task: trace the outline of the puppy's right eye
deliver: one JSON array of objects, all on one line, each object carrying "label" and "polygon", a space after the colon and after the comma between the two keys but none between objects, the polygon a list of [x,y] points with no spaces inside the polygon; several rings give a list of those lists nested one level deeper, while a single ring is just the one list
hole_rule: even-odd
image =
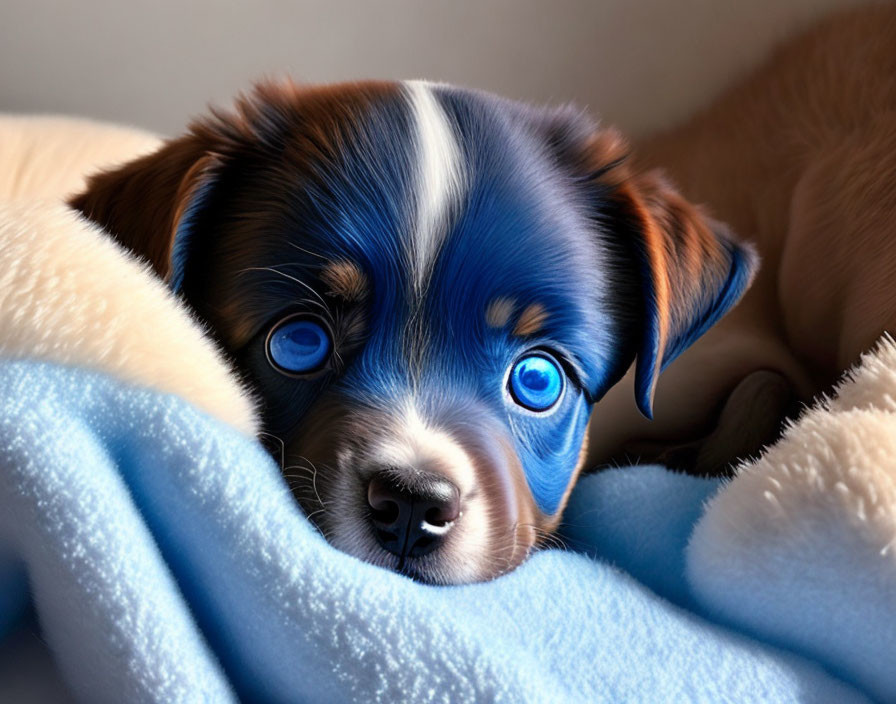
[{"label": "puppy's right eye", "polygon": [[270,332],[267,339],[267,355],[271,364],[280,371],[287,374],[307,374],[320,370],[330,357],[332,350],[332,338],[326,326],[316,319],[304,317],[300,318],[292,317],[278,323]]},{"label": "puppy's right eye", "polygon": [[547,353],[539,351],[525,356],[516,362],[511,369],[509,383],[511,395],[516,403],[530,410],[537,412],[545,411],[554,406],[563,394],[564,386],[564,376],[558,363]]}]

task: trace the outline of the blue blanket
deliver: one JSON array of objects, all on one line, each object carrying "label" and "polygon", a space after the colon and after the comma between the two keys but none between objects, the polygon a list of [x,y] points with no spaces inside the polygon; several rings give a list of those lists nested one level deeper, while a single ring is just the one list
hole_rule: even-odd
[{"label": "blue blanket", "polygon": [[358,561],[331,548],[302,516],[264,449],[175,398],[132,388],[97,374],[27,362],[0,363],[0,626],[7,635],[31,599],[61,675],[78,698],[89,702],[366,701],[648,702],[693,701],[856,702],[864,696],[824,673],[818,665],[713,624],[693,611],[683,575],[683,550],[704,499],[718,488],[715,483],[674,475],[659,468],[631,468],[588,477],[579,484],[565,519],[565,530],[577,551],[542,550],[516,571],[491,583],[454,587],[428,587]]}]

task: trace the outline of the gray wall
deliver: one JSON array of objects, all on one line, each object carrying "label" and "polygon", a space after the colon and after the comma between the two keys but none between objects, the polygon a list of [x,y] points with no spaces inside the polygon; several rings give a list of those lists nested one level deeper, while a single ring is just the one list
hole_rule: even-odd
[{"label": "gray wall", "polygon": [[363,77],[437,79],[475,86],[538,102],[574,101],[635,133],[666,125],[693,110],[763,55],[772,43],[837,5],[857,4],[855,0],[463,0],[437,2],[433,0],[254,0],[151,0],[0,0],[0,111],[78,113],[175,133],[209,102],[224,103],[257,76],[290,74],[303,81],[320,82]]}]

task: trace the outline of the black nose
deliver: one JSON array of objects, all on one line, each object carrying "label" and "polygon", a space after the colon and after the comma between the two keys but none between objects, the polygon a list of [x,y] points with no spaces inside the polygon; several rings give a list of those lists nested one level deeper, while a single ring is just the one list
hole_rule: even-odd
[{"label": "black nose", "polygon": [[440,545],[460,513],[459,491],[455,485],[446,479],[430,475],[422,477],[417,473],[406,481],[399,470],[387,469],[376,474],[369,480],[367,498],[371,513],[371,520],[377,540],[384,549],[400,557],[419,557],[432,551]]}]

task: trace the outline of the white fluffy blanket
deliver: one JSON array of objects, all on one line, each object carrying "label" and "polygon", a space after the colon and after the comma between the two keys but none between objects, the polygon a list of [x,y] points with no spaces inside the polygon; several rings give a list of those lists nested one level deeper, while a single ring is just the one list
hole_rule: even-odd
[{"label": "white fluffy blanket", "polygon": [[84,120],[41,116],[0,116],[0,357],[36,359],[109,372],[126,381],[180,395],[219,418],[252,435],[256,426],[254,407],[196,321],[144,265],[63,204],[66,197],[84,187],[87,174],[122,163],[159,146],[159,138],[141,131]]},{"label": "white fluffy blanket", "polygon": [[819,402],[788,429],[784,437],[754,462],[742,466],[734,480],[709,503],[690,540],[687,556],[687,576],[698,600],[713,615],[767,640],[815,657],[863,685],[883,701],[896,701],[896,342],[887,334],[839,384],[833,399]]}]

